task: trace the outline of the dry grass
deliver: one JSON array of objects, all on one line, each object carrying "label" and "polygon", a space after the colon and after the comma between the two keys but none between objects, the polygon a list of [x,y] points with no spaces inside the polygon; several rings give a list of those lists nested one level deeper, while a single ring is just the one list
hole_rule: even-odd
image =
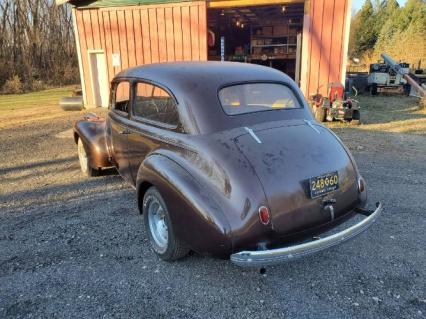
[{"label": "dry grass", "polygon": [[355,125],[336,122],[326,124],[333,129],[350,149],[355,152],[386,153],[394,157],[403,156],[407,158],[414,156],[426,156],[426,110],[419,110],[418,99],[410,97],[396,95],[380,96],[365,96],[358,96],[361,108],[362,125]]},{"label": "dry grass", "polygon": [[22,94],[0,95],[0,128],[6,128],[18,125],[22,125],[30,122],[42,120],[58,118],[67,114],[59,106],[59,101],[61,97],[70,96],[72,92],[76,87],[74,86],[68,86],[60,88],[50,89],[32,93]]},{"label": "dry grass", "polygon": [[72,92],[77,86],[66,86],[64,87],[44,90],[36,92],[23,94],[16,94],[0,95],[0,114],[6,111],[11,111],[30,108],[33,107],[38,107],[52,105],[58,105],[59,99],[65,96],[70,96]]},{"label": "dry grass", "polygon": [[[360,101],[361,111],[361,116],[362,124],[356,127],[357,129],[364,130],[398,133],[426,135],[426,109],[420,110],[417,98],[402,96],[398,95],[372,96],[363,95],[356,98]],[[327,124],[332,128],[343,128],[348,127],[355,128],[353,125],[349,124],[335,122]]]}]

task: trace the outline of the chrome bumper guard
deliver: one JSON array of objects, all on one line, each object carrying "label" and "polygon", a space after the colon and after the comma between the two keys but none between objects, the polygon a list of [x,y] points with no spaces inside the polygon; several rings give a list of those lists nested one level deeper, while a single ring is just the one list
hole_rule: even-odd
[{"label": "chrome bumper guard", "polygon": [[359,235],[373,224],[382,211],[382,204],[378,202],[374,211],[370,211],[361,209],[356,209],[355,212],[368,216],[360,222],[335,234],[306,243],[301,244],[288,247],[267,250],[249,251],[242,251],[231,255],[231,261],[238,266],[247,267],[260,267],[275,264],[282,263],[313,254],[344,242]]}]

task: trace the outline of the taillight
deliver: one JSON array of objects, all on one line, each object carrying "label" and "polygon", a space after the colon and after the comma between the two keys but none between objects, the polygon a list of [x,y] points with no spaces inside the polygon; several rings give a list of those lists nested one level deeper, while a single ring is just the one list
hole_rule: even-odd
[{"label": "taillight", "polygon": [[359,177],[358,180],[358,189],[360,193],[363,193],[364,192],[366,187],[365,186],[365,182],[363,178],[361,177]]},{"label": "taillight", "polygon": [[270,215],[268,207],[262,206],[260,207],[259,208],[259,218],[262,224],[267,225],[270,223]]}]

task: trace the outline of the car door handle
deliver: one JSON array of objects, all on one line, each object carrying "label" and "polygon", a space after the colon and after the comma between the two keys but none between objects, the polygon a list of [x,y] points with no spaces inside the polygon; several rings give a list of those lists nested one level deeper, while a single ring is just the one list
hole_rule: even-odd
[{"label": "car door handle", "polygon": [[125,129],[121,131],[118,133],[125,135],[127,135],[131,134],[131,131],[127,129]]}]

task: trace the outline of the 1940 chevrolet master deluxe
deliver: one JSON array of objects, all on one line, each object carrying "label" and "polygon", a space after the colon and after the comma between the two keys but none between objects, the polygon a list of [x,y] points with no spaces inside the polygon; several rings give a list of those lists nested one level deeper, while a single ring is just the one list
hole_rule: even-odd
[{"label": "1940 chevrolet master deluxe", "polygon": [[[340,243],[359,234],[370,226],[381,212],[382,205],[377,202],[375,211],[366,210],[366,186],[349,151],[331,131],[315,121],[298,87],[288,76],[274,69],[255,65],[225,62],[184,62],[147,65],[122,71],[113,79],[111,87],[110,107],[106,120],[90,114],[75,123],[74,134],[82,170],[89,175],[96,175],[102,168],[115,166],[122,177],[135,187],[140,211],[143,215],[152,248],[163,260],[173,260],[183,257],[191,250],[203,254],[226,258],[241,266],[262,266],[289,260],[316,252]],[[366,215],[363,220],[324,238],[319,235],[347,220],[356,214]]]}]

